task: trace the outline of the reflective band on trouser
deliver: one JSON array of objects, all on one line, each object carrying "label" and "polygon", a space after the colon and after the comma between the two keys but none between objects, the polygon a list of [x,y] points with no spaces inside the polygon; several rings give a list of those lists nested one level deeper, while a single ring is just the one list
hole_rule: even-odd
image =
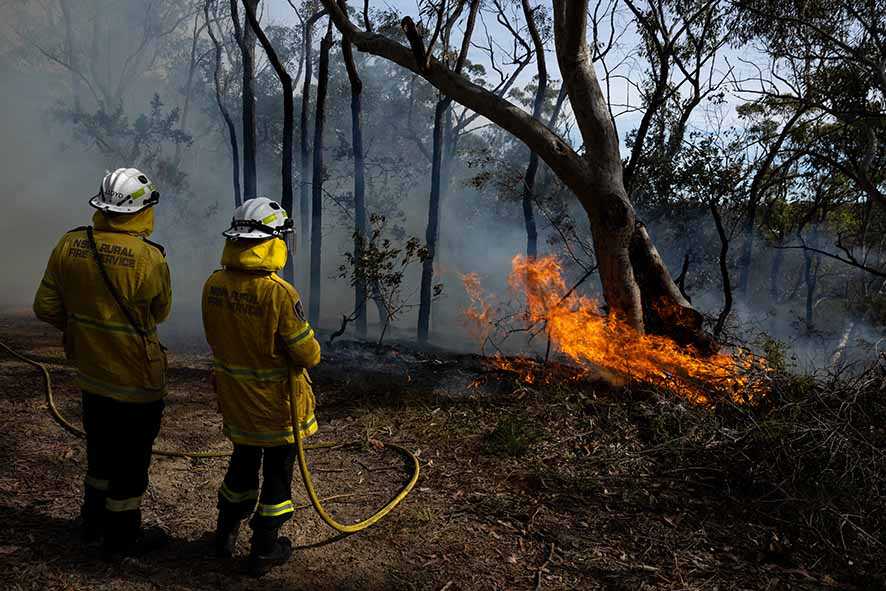
[{"label": "reflective band on trouser", "polygon": [[138,510],[140,507],[142,496],[133,497],[124,499],[112,499],[110,498],[106,499],[106,510],[113,512],[121,512]]},{"label": "reflective band on trouser", "polygon": [[284,338],[285,343],[291,346],[295,346],[308,339],[314,336],[314,330],[309,326],[303,331],[294,337],[288,338]]},{"label": "reflective band on trouser", "polygon": [[241,492],[237,492],[233,491],[223,482],[219,490],[219,494],[228,501],[235,504],[258,499],[258,490],[249,490]]},{"label": "reflective band on trouser", "polygon": [[263,517],[277,517],[294,511],[292,500],[289,500],[281,503],[272,505],[262,504],[259,505],[259,515]]},{"label": "reflective band on trouser", "polygon": [[96,478],[91,476],[87,475],[85,479],[85,485],[96,490],[103,491],[107,491],[109,488],[109,480]]}]

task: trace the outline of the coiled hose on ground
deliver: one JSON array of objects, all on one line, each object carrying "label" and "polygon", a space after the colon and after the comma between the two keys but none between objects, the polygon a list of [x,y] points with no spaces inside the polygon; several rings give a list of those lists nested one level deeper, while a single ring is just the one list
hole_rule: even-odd
[{"label": "coiled hose on ground", "polygon": [[[342,444],[333,442],[310,445],[305,445],[302,437],[297,434],[296,439],[299,468],[311,504],[322,520],[332,528],[339,532],[348,534],[360,531],[378,522],[403,500],[415,486],[420,473],[420,465],[417,457],[409,450],[395,444],[384,444],[399,453],[412,463],[412,472],[409,482],[389,502],[378,511],[367,518],[352,524],[344,524],[337,521],[324,508],[315,488],[305,454],[306,450],[331,448]],[[42,374],[46,401],[50,415],[64,430],[81,439],[85,439],[86,433],[70,422],[59,412],[54,400],[50,374],[47,366],[20,353],[1,341],[0,347],[15,358],[40,370]],[[155,449],[151,452],[156,456],[186,458],[212,458],[229,457],[232,452],[222,451],[200,451],[194,452],[171,450]],[[295,413],[296,404],[294,400],[291,407]],[[293,424],[297,426],[298,422],[293,416]]]}]

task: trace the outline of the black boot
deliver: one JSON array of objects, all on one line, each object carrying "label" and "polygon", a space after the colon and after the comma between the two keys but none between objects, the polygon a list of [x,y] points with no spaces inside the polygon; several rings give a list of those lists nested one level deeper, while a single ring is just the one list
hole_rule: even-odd
[{"label": "black boot", "polygon": [[278,535],[278,529],[254,529],[253,534],[251,551],[248,564],[249,574],[254,577],[261,577],[274,567],[286,563],[292,554],[292,545],[289,539]]},{"label": "black boot", "polygon": [[228,559],[232,557],[235,550],[240,528],[241,520],[231,518],[220,511],[218,517],[215,535],[215,554],[217,558]]},{"label": "black boot", "polygon": [[124,527],[114,527],[115,523],[109,523],[105,534],[102,558],[108,562],[117,562],[125,558],[138,558],[162,548],[169,544],[170,538],[167,532],[160,527],[154,526],[143,528],[137,525],[133,527],[129,524],[125,524]]},{"label": "black boot", "polygon": [[97,545],[101,540],[104,533],[105,509],[105,493],[87,487],[81,509],[80,532],[80,540],[83,545],[92,546]]}]

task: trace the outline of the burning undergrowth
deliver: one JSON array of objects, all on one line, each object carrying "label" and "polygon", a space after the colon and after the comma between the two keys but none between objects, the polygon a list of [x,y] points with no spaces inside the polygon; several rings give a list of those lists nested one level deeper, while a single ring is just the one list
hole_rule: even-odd
[{"label": "burning undergrowth", "polygon": [[[486,347],[490,345],[497,350],[488,361],[497,368],[518,374],[525,383],[531,383],[578,379],[601,374],[611,381],[639,381],[673,391],[698,404],[709,404],[716,399],[725,398],[737,403],[745,403],[765,395],[767,368],[764,361],[741,349],[706,357],[665,337],[639,334],[613,315],[605,315],[596,301],[567,288],[559,260],[550,256],[531,260],[519,255],[514,257],[508,282],[512,293],[521,304],[517,311],[508,310],[483,290],[480,279],[475,273],[462,277],[472,305],[465,313],[471,333]],[[514,333],[525,333],[530,343],[537,338],[545,341],[545,362],[553,355],[568,361],[577,369],[573,372],[552,372],[548,366],[524,357],[506,357],[499,344]]]}]

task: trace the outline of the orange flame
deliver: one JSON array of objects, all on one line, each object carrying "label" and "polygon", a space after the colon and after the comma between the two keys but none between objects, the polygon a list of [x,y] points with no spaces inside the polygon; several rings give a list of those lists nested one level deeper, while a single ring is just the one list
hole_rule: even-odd
[{"label": "orange flame", "polygon": [[[544,324],[553,348],[582,368],[599,368],[645,382],[659,385],[681,394],[693,402],[707,405],[713,392],[723,392],[737,402],[745,402],[761,394],[763,390],[760,384],[749,377],[749,372],[761,363],[744,352],[723,353],[705,358],[696,357],[693,350],[679,345],[666,337],[639,334],[625,323],[610,315],[604,315],[595,301],[567,290],[560,263],[552,256],[532,260],[519,255],[514,257],[509,282],[511,289],[525,297],[527,306],[527,319],[532,324]],[[474,324],[485,324],[488,336],[492,308],[484,299],[477,275],[465,276],[465,284],[473,304],[466,314]],[[497,355],[495,363],[502,369],[508,369],[506,358]]]}]

